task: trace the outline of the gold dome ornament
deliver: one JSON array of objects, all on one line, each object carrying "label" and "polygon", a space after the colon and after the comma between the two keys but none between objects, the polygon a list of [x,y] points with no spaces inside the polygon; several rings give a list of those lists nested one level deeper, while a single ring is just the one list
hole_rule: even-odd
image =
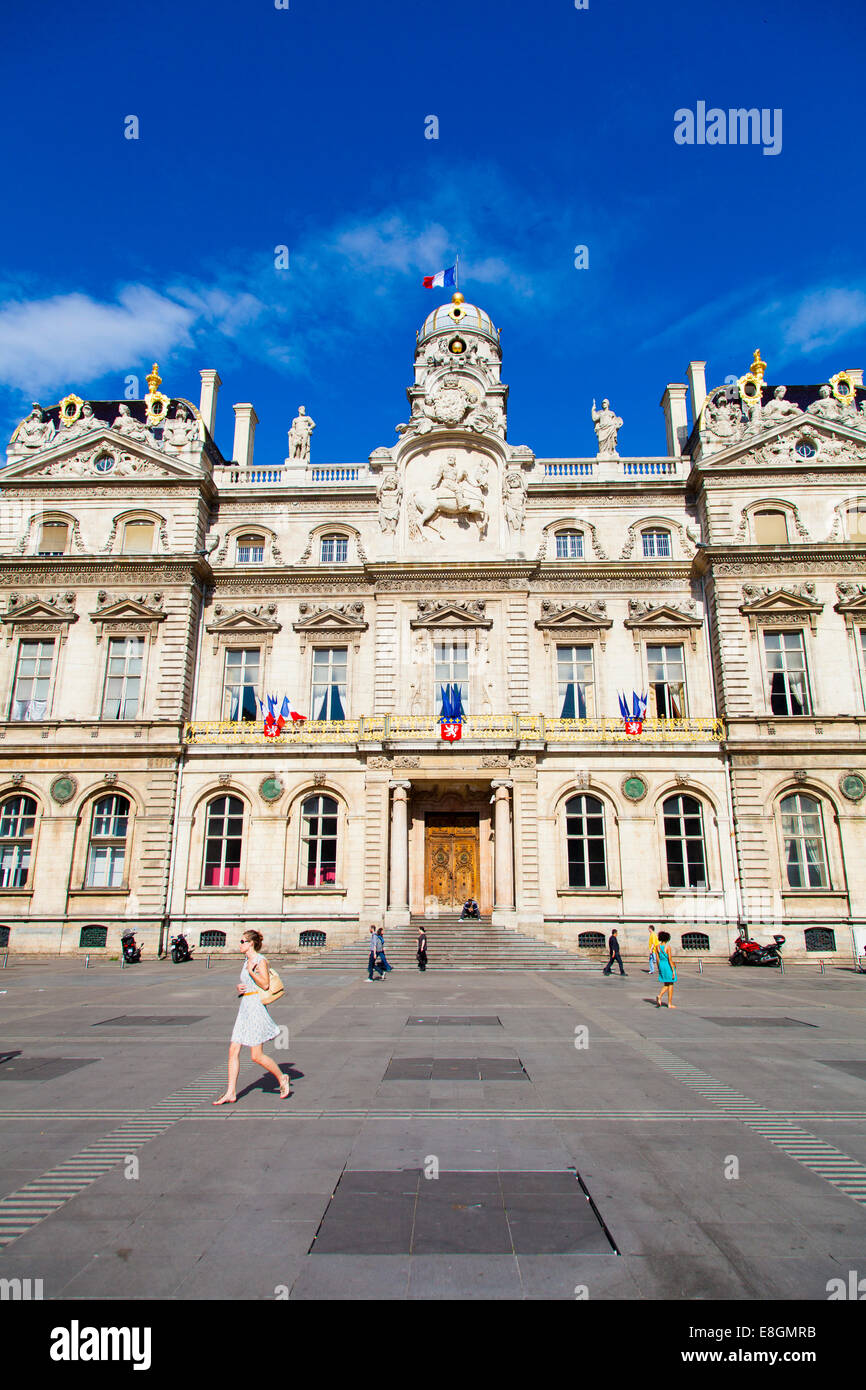
[{"label": "gold dome ornament", "polygon": [[146,422],[148,426],[161,425],[167,417],[170,403],[169,398],[157,389],[161,384],[161,379],[158,372],[158,366],[155,362],[151,372],[146,378],[149,389],[148,394],[144,397],[147,408]]},{"label": "gold dome ornament", "polygon": [[856,399],[856,384],[847,372],[842,371],[829,378],[829,384],[835,398],[840,401],[848,403]]},{"label": "gold dome ornament", "polygon": [[763,380],[767,364],[761,359],[760,350],[756,348],[750,370],[750,373],[763,384]]},{"label": "gold dome ornament", "polygon": [[759,349],[756,348],[750,370],[738,380],[738,385],[740,398],[755,404],[760,404],[764,384],[763,379],[767,364],[761,358]]},{"label": "gold dome ornament", "polygon": [[467,311],[464,306],[464,297],[462,293],[457,290],[452,297],[451,307],[447,311],[448,316],[458,325],[466,315]]},{"label": "gold dome ornament", "polygon": [[60,401],[60,418],[63,425],[67,427],[76,422],[81,414],[84,403],[84,400],[72,392]]}]

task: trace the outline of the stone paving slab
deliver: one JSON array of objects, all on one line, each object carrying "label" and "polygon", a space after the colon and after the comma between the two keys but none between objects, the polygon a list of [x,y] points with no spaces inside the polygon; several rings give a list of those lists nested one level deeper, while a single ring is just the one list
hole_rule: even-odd
[{"label": "stone paving slab", "polygon": [[[5,972],[3,1049],[31,1058],[91,1056],[98,1060],[59,1077],[0,1085],[0,1200],[22,1201],[23,1188],[120,1126],[112,1111],[141,1117],[195,1078],[210,1078],[199,1103],[138,1149],[139,1175],[127,1180],[121,1160],[0,1252],[0,1276],[43,1278],[47,1297],[273,1299],[279,1286],[296,1299],[575,1298],[575,1286],[586,1285],[591,1299],[825,1299],[828,1279],[866,1268],[866,1204],[847,1196],[713,1100],[721,1084],[768,1115],[809,1113],[796,1124],[866,1169],[866,1088],[856,1064],[865,1062],[863,980],[847,974],[746,975],[714,966],[700,977],[683,965],[674,1013],[652,1007],[653,984],[632,965],[627,980],[550,972],[395,972],[383,990],[367,990],[364,974],[294,968],[273,1017],[289,1027],[289,1048],[273,1055],[295,1079],[295,1097],[282,1103],[245,1056],[236,1106],[213,1110],[205,1097],[222,1089],[227,1044],[236,1010],[235,964],[178,971],[155,963],[129,971],[63,962],[16,965]],[[433,1158],[441,1176],[417,1235],[431,1253],[308,1253],[341,1180],[357,1199],[347,1224],[359,1242],[378,1225],[404,1238],[409,1193],[383,1191]],[[536,1204],[532,1174],[573,1185],[578,1171],[621,1255],[539,1253],[518,1248],[603,1232],[595,1217],[552,1222]],[[381,1082],[394,1058],[491,1059],[524,1065],[522,1080],[433,1080]],[[505,1253],[500,1217],[452,1217],[455,1173],[471,1171],[475,1188],[498,1182],[517,1213]],[[120,1016],[201,1016],[195,1026],[93,1028],[94,1021]],[[411,1017],[468,1018],[499,1018],[500,1024],[412,1026]],[[365,1172],[387,1173],[377,1194],[364,1194]],[[712,1082],[706,1095],[684,1083],[695,1072]],[[729,1156],[739,1161],[739,1178],[724,1178]],[[707,1020],[720,1017],[752,1020],[722,1027]],[[587,1047],[574,1048],[577,1027],[587,1029]],[[813,1028],[757,1020],[795,1018]]]}]

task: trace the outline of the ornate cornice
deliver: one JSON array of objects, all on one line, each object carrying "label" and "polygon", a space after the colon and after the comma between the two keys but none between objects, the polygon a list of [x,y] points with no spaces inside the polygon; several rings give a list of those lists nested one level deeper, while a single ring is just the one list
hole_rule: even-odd
[{"label": "ornate cornice", "polygon": [[492,627],[492,620],[486,616],[486,600],[468,600],[461,603],[429,600],[418,600],[416,618],[410,620],[410,628],[417,629],[451,627],[488,629]]}]

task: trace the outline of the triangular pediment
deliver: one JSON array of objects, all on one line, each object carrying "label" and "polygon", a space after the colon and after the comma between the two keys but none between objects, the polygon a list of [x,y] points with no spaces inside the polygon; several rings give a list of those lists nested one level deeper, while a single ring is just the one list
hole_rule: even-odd
[{"label": "triangular pediment", "polygon": [[324,607],[309,615],[304,615],[292,625],[296,632],[316,633],[321,631],[351,633],[366,631],[369,624],[363,620],[363,607],[359,613],[345,612],[335,608]]},{"label": "triangular pediment", "polygon": [[198,480],[202,477],[202,468],[163,452],[156,442],[150,444],[133,441],[114,431],[105,423],[98,428],[65,440],[61,432],[55,436],[48,446],[37,453],[13,458],[2,470],[3,483],[49,480],[71,484],[84,480],[110,485],[116,480],[119,485],[132,479],[152,479],[164,482]]},{"label": "triangular pediment", "polygon": [[410,627],[414,629],[468,628],[472,627],[490,629],[493,621],[487,617],[483,600],[467,604],[452,603],[447,601],[439,603],[423,601],[419,603],[417,616],[410,620]]},{"label": "triangular pediment", "polygon": [[607,618],[604,613],[596,612],[576,604],[563,606],[555,612],[546,613],[534,623],[539,630],[554,631],[560,629],[569,629],[577,627],[611,628],[613,624],[611,619]]},{"label": "triangular pediment", "polygon": [[841,584],[836,588],[839,600],[834,606],[836,612],[853,617],[866,617],[866,586],[845,584]]},{"label": "triangular pediment", "polygon": [[657,627],[699,628],[702,624],[701,618],[696,614],[686,613],[672,605],[664,604],[655,607],[648,608],[643,611],[632,609],[624,624],[627,628],[650,629]]},{"label": "triangular pediment", "polygon": [[[738,441],[725,449],[703,456],[700,461],[701,468],[714,468],[719,466],[752,461],[763,467],[777,465],[793,468],[810,468],[819,463],[866,460],[866,416],[851,423],[829,420],[803,412],[797,415],[765,430]],[[801,443],[815,447],[814,454],[797,453],[797,445]]]},{"label": "triangular pediment", "polygon": [[7,624],[28,623],[34,622],[41,623],[48,622],[68,624],[79,620],[71,604],[61,600],[46,599],[39,597],[20,597],[13,595],[8,602],[6,610],[2,615],[2,621]]},{"label": "triangular pediment", "polygon": [[129,598],[125,598],[105,604],[90,615],[91,621],[100,622],[123,620],[141,620],[149,622],[161,622],[166,616],[165,611],[149,605],[145,601]]},{"label": "triangular pediment", "polygon": [[790,590],[781,589],[754,597],[744,588],[745,601],[740,607],[740,613],[754,616],[778,613],[808,616],[822,612],[825,606],[807,595],[799,594]]},{"label": "triangular pediment", "polygon": [[275,618],[266,617],[259,613],[237,610],[217,617],[214,622],[207,624],[206,629],[208,633],[224,635],[238,633],[245,635],[270,634],[281,631],[281,625]]}]

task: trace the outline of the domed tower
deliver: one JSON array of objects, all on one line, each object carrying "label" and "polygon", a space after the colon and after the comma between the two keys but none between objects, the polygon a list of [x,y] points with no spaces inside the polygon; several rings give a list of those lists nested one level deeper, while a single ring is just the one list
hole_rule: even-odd
[{"label": "domed tower", "polygon": [[462,293],[453,294],[451,303],[442,305],[428,315],[417,337],[414,368],[414,385],[406,391],[412,410],[410,421],[397,427],[399,433],[427,433],[438,426],[469,429],[476,433],[494,433],[504,440],[506,433],[506,406],[508,390],[500,378],[501,356],[498,331],[484,309],[465,302]]}]

